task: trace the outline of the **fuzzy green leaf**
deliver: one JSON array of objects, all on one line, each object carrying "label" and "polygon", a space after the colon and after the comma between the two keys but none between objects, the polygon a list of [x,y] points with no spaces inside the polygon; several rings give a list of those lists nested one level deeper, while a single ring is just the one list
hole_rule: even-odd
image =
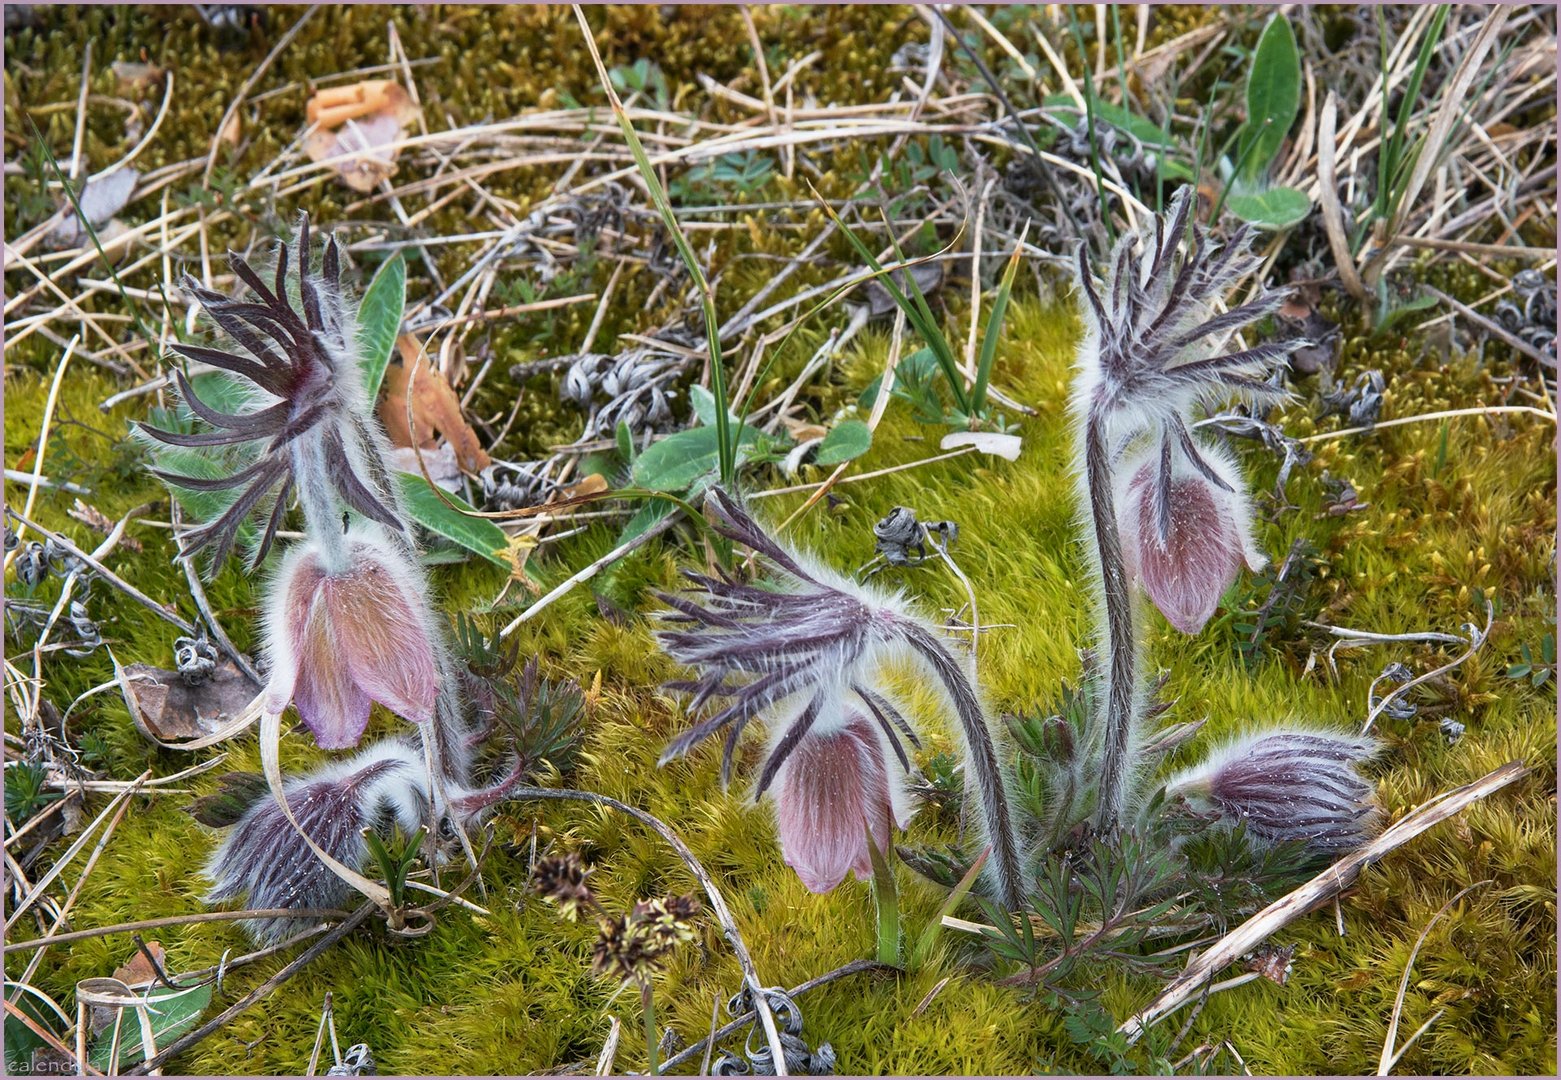
[{"label": "fuzzy green leaf", "polygon": [[1301,67],[1295,35],[1287,19],[1282,15],[1275,15],[1267,25],[1253,54],[1246,87],[1247,120],[1242,132],[1240,157],[1244,159],[1243,176],[1250,181],[1265,175],[1298,114],[1300,105]]},{"label": "fuzzy green leaf", "polygon": [[367,399],[371,403],[376,399],[399,332],[405,305],[406,265],[401,253],[397,253],[381,267],[372,280],[360,303],[358,314],[358,343],[360,348],[362,371]]},{"label": "fuzzy green leaf", "polygon": [[814,460],[818,465],[834,465],[857,458],[870,449],[873,436],[872,431],[866,423],[860,420],[844,420],[828,432],[817,449]]},{"label": "fuzzy green leaf", "polygon": [[512,565],[505,555],[509,539],[492,520],[467,516],[445,502],[446,498],[462,509],[471,510],[470,506],[456,495],[445,493],[443,499],[421,475],[398,471],[397,478],[410,516],[428,530],[465,548],[498,565],[508,568]]},{"label": "fuzzy green leaf", "polygon": [[1312,207],[1312,202],[1306,194],[1296,189],[1287,187],[1272,187],[1265,190],[1232,193],[1227,200],[1228,208],[1244,221],[1260,227],[1277,231],[1295,226],[1307,217]]}]

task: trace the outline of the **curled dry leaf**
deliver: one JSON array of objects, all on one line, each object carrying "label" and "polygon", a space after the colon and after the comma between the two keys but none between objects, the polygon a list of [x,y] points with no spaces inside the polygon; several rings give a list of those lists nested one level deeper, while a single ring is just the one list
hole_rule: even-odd
[{"label": "curled dry leaf", "polygon": [[116,61],[110,65],[119,93],[126,94],[160,84],[165,74],[165,69],[154,64],[137,62]]},{"label": "curled dry leaf", "polygon": [[[89,242],[88,226],[97,233],[98,242],[111,253],[119,237],[128,230],[113,217],[129,203],[140,176],[135,169],[123,168],[101,178],[90,180],[80,189],[73,206],[68,203],[64,216],[48,235],[47,243],[57,251],[72,248]],[[77,213],[77,205],[85,219],[85,224]]]},{"label": "curled dry leaf", "polygon": [[[491,460],[463,415],[459,397],[429,360],[419,341],[413,335],[402,335],[396,344],[402,361],[386,370],[385,396],[380,408],[380,417],[393,446],[433,448],[435,432],[443,436],[453,448],[459,467],[474,474],[491,465]],[[412,386],[412,431],[407,424],[408,384]],[[415,382],[409,377],[416,370]]]},{"label": "curled dry leaf", "polygon": [[1022,439],[1016,435],[985,431],[952,432],[941,440],[940,447],[945,450],[955,449],[966,446],[971,446],[983,453],[1002,457],[1010,461],[1016,461],[1022,448]]},{"label": "curled dry leaf", "polygon": [[432,482],[447,492],[456,493],[460,491],[462,473],[454,448],[447,442],[441,442],[432,448],[419,451],[409,447],[398,446],[393,448],[390,455],[391,462],[398,471],[419,475],[424,468]]},{"label": "curled dry leaf", "polygon": [[124,667],[121,687],[134,724],[144,736],[161,743],[174,743],[206,737],[219,730],[224,722],[237,718],[254,699],[260,688],[238,669],[229,658],[223,657],[207,680],[196,686],[189,686],[178,673],[144,664],[131,664]]},{"label": "curled dry leaf", "polygon": [[372,80],[349,85],[318,90],[307,106],[306,116],[313,127],[304,144],[312,162],[332,161],[340,179],[351,189],[365,194],[396,172],[395,160],[399,152],[395,145],[419,113],[406,91],[392,80]]}]

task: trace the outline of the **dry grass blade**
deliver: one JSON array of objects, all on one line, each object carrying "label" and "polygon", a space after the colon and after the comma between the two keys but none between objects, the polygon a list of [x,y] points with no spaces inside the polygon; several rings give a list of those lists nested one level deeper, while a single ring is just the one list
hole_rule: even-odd
[{"label": "dry grass blade", "polygon": [[1426,136],[1399,205],[1399,211],[1387,235],[1395,236],[1408,210],[1415,207],[1420,193],[1432,171],[1441,164],[1444,148],[1454,126],[1467,107],[1467,94],[1481,72],[1481,63],[1499,36],[1511,12],[1511,8],[1499,5],[1490,9],[1474,42],[1463,56],[1458,68],[1444,90],[1442,102]]},{"label": "dry grass blade", "polygon": [[1369,302],[1369,295],[1361,279],[1350,251],[1345,220],[1339,197],[1336,169],[1336,129],[1338,104],[1334,92],[1330,90],[1323,106],[1319,122],[1317,160],[1320,206],[1329,244],[1342,284],[1351,297],[1363,304]]},{"label": "dry grass blade", "polygon": [[1134,1043],[1146,1030],[1190,1000],[1218,972],[1283,928],[1349,887],[1362,869],[1472,804],[1527,775],[1529,769],[1520,762],[1509,762],[1477,781],[1441,795],[1403,817],[1366,846],[1335,863],[1307,883],[1267,907],[1219,940],[1215,945],[1195,959],[1146,1006],[1118,1027]]},{"label": "dry grass blade", "polygon": [[1433,915],[1419,935],[1409,955],[1396,997],[1376,1075],[1387,1075],[1403,1054],[1426,1028],[1422,1027],[1398,1051],[1394,1050],[1400,1020],[1414,962],[1420,949],[1437,923],[1458,901],[1471,892],[1492,882],[1488,879],[1468,886],[1454,895]]},{"label": "dry grass blade", "polygon": [[162,1068],[171,1059],[226,1025],[333,946],[367,919],[374,910],[374,905],[365,902],[348,918],[324,935],[308,949],[255,989],[217,1016],[164,1047],[156,1054],[126,1071],[124,1075],[144,1075],[153,1073]]}]

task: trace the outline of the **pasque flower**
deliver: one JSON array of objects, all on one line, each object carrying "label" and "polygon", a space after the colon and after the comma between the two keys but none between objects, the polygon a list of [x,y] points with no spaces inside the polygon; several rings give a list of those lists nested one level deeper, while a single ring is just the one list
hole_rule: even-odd
[{"label": "pasque flower", "polygon": [[[288,781],[283,790],[301,829],[338,862],[359,870],[368,856],[362,833],[382,816],[393,820],[408,834],[423,821],[426,804],[418,797],[417,782],[422,768],[420,755],[415,748],[396,740],[386,740],[345,761],[329,763],[312,774]],[[262,793],[229,831],[206,867],[206,876],[214,882],[205,899],[213,904],[243,898],[251,909],[317,909],[338,907],[352,895],[352,888],[320,861],[271,796]],[[246,928],[259,941],[275,941],[309,925],[305,919],[270,918],[246,921]]]},{"label": "pasque flower", "polygon": [[345,567],[333,572],[318,545],[307,541],[288,551],[271,592],[266,614],[266,635],[272,664],[264,708],[280,713],[290,701],[324,750],[355,747],[366,728],[373,700],[410,720],[423,724],[433,718],[441,682],[416,570],[402,550],[369,527],[350,528],[345,538]]},{"label": "pasque flower", "polygon": [[1250,835],[1271,842],[1299,842],[1318,855],[1337,855],[1362,845],[1374,832],[1378,812],[1371,802],[1373,786],[1360,776],[1356,768],[1374,756],[1378,745],[1366,737],[1288,726],[1247,735],[1214,752],[1207,761],[1174,777],[1166,787],[1169,794],[1182,796],[1197,808],[1211,808],[1232,824],[1244,821]]},{"label": "pasque flower", "polygon": [[902,660],[918,666],[942,691],[960,724],[969,782],[978,796],[990,844],[996,893],[1004,903],[1017,906],[1021,894],[1019,861],[1005,784],[993,737],[976,691],[939,634],[899,596],[857,583],[778,544],[727,493],[715,488],[704,505],[715,529],[767,559],[777,578],[764,586],[686,571],[696,593],[661,597],[670,607],[658,640],[671,658],[695,670],[697,678],[668,685],[691,694],[690,712],[715,700],[721,706],[666,747],[663,763],[724,730],[722,783],[729,781],[736,746],[747,724],[761,715],[772,727],[769,748],[757,775],[756,798],[773,789],[784,854],[810,888],[824,892],[864,862],[868,831],[886,847],[892,822],[903,823],[909,817],[900,784],[909,764],[905,743],[917,741],[910,725],[879,687],[883,663]]},{"label": "pasque flower", "polygon": [[335,500],[394,531],[404,529],[391,479],[383,464],[382,437],[370,421],[355,346],[355,322],[342,290],[340,254],[334,238],[326,240],[320,274],[310,273],[310,220],[300,217],[297,253],[298,306],[289,296],[287,287],[291,258],[287,243],[280,243],[274,280],[269,286],[241,256],[230,255],[230,266],[255,298],[224,297],[186,276],[181,285],[244,352],[177,343],[171,349],[184,357],[241,377],[257,391],[256,409],[240,413],[221,412],[202,401],[181,369],[172,372],[186,407],[215,430],[187,434],[139,425],[154,440],[191,449],[253,445],[259,452],[253,462],[225,477],[211,479],[158,471],[157,475],[171,484],[193,490],[242,490],[224,513],[190,534],[186,555],[214,544],[214,566],[224,559],[245,520],[272,497],[253,560],[257,566],[268,552],[293,493],[297,492],[307,515],[339,522]]},{"label": "pasque flower", "polygon": [[1303,341],[1289,339],[1223,352],[1230,334],[1277,310],[1285,294],[1270,291],[1220,314],[1215,309],[1236,282],[1256,268],[1259,260],[1248,251],[1254,233],[1242,225],[1219,247],[1192,218],[1196,195],[1184,187],[1152,226],[1123,237],[1111,254],[1106,280],[1098,288],[1081,245],[1076,269],[1085,334],[1079,350],[1072,402],[1079,439],[1079,474],[1100,585],[1104,670],[1097,716],[1103,744],[1095,826],[1114,827],[1122,808],[1141,699],[1137,679],[1133,590],[1140,587],[1179,629],[1193,633],[1204,625],[1242,562],[1263,565],[1250,537],[1250,512],[1235,463],[1192,435],[1193,411],[1232,396],[1260,405],[1284,396],[1264,375]]},{"label": "pasque flower", "polygon": [[884,733],[865,714],[852,708],[828,725],[816,722],[775,772],[775,808],[783,857],[810,891],[821,894],[832,890],[849,872],[864,881],[872,874],[868,836],[881,852],[889,849],[895,827],[904,827],[912,816],[904,789],[904,772],[886,750]]},{"label": "pasque flower", "polygon": [[1235,463],[1224,449],[1207,444],[1196,447],[1209,474],[1191,467],[1182,453],[1163,442],[1155,449],[1147,450],[1120,467],[1117,500],[1122,550],[1128,575],[1177,629],[1191,635],[1201,630],[1217,608],[1221,595],[1235,580],[1243,564],[1256,572],[1267,564],[1267,557],[1256,547],[1252,535],[1252,509]]}]

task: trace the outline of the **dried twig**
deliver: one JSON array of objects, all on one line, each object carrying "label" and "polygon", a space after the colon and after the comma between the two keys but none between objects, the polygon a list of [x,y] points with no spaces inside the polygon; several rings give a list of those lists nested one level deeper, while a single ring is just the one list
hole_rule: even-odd
[{"label": "dried twig", "polygon": [[1475,802],[1515,782],[1530,771],[1522,762],[1509,762],[1475,782],[1442,794],[1406,815],[1364,847],[1333,864],[1304,885],[1266,907],[1197,958],[1142,1009],[1118,1027],[1134,1043],[1149,1028],[1192,998],[1213,975],[1256,947],[1273,934],[1349,887],[1362,869]]}]

